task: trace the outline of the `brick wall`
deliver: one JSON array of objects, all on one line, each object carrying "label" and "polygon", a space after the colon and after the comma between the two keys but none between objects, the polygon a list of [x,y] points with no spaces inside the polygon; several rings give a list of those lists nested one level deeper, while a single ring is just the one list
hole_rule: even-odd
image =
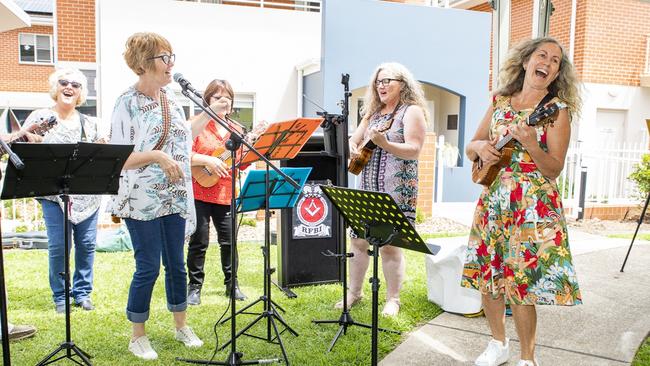
[{"label": "brick wall", "polygon": [[0,91],[29,92],[48,92],[47,78],[54,69],[52,65],[22,64],[19,63],[19,33],[48,34],[54,33],[51,26],[35,26],[27,28],[21,28],[6,32],[0,32],[0,65],[2,65],[2,77],[0,77]]},{"label": "brick wall", "polygon": [[618,0],[614,2],[607,0],[590,0],[578,2],[578,27],[576,31],[576,49],[575,60],[584,82],[638,86],[640,85],[639,75],[643,71],[646,49],[646,37],[650,32],[650,2],[635,0]]},{"label": "brick wall", "polygon": [[509,43],[511,46],[516,44],[523,40],[531,38],[532,32],[533,0],[511,0],[510,36]]},{"label": "brick wall", "polygon": [[436,146],[436,134],[432,132],[427,132],[423,148],[422,149],[418,161],[418,192],[417,209],[427,216],[432,215],[432,208],[434,189],[435,170]]},{"label": "brick wall", "polygon": [[58,58],[60,61],[96,62],[95,23],[95,0],[56,0],[57,11],[58,39]]}]

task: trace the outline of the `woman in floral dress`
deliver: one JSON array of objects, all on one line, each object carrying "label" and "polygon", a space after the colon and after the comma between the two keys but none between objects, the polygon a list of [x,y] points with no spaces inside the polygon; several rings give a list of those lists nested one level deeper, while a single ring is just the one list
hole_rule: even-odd
[{"label": "woman in floral dress", "polygon": [[[505,304],[510,304],[521,346],[521,356],[518,366],[537,366],[534,355],[537,316],[534,305],[576,305],[582,302],[570,251],[562,205],[555,180],[562,170],[570,138],[571,121],[578,113],[581,102],[578,91],[578,83],[573,67],[559,43],[551,38],[540,38],[524,42],[513,48],[500,73],[500,84],[487,111],[466,151],[470,160],[480,159],[485,165],[498,161],[501,153],[495,149],[496,141],[510,133],[516,142],[510,163],[500,171],[490,186],[486,187],[479,198],[471,230],[461,286],[478,289],[482,294],[482,303],[493,337],[485,350],[476,360],[475,365],[501,365],[509,360],[509,342],[505,335]],[[548,105],[554,102],[561,108],[553,118],[553,122],[532,126],[526,124],[527,117],[539,104]]]}]

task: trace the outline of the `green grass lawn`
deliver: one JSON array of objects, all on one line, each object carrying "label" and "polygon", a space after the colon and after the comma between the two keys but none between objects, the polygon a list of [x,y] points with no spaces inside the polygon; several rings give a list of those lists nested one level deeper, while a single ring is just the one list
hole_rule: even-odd
[{"label": "green grass lawn", "polygon": [[646,366],[650,365],[650,338],[646,338],[645,342],[642,345],[635,356],[635,357],[632,363],[632,366]]},{"label": "green grass lawn", "polygon": [[[79,347],[91,355],[93,365],[160,365],[181,364],[174,357],[205,359],[212,357],[216,342],[213,330],[215,323],[228,306],[227,298],[223,295],[224,289],[217,248],[214,244],[208,251],[206,283],[202,295],[202,305],[188,308],[188,323],[205,343],[202,348],[188,349],[174,339],[172,317],[166,308],[162,272],[155,287],[147,329],[152,345],[159,355],[158,360],[145,362],[134,357],[127,349],[131,328],[125,314],[128,289],[134,267],[133,253],[96,253],[94,291],[92,297],[97,309],[89,312],[74,308],[71,315],[72,339]],[[342,290],[339,284],[293,288],[298,299],[289,299],[274,287],[272,299],[286,310],[284,317],[288,324],[299,333],[298,338],[286,332],[281,335],[292,365],[361,365],[370,363],[371,334],[369,330],[359,327],[350,327],[346,335],[342,335],[331,353],[326,351],[337,330],[339,325],[314,325],[311,321],[315,319],[337,320],[342,312],[333,308],[333,304],[341,298]],[[9,302],[9,321],[18,324],[34,324],[39,330],[34,338],[11,343],[12,365],[33,365],[46,356],[65,340],[65,317],[55,313],[48,282],[47,267],[47,252],[43,250],[5,250],[5,273]],[[402,294],[402,310],[396,319],[380,318],[379,326],[402,331],[402,335],[379,333],[379,355],[380,359],[396,347],[410,330],[442,313],[439,307],[427,301],[424,255],[406,251],[407,275]],[[249,298],[246,302],[237,302],[239,308],[260,296],[263,290],[261,250],[259,244],[243,243],[240,247],[240,285]],[[239,337],[236,349],[244,353],[244,360],[282,358],[279,345],[248,337]],[[351,312],[356,321],[371,324],[371,291],[366,282],[365,300]],[[221,344],[230,339],[230,325],[215,327]],[[237,316],[237,324],[240,329],[255,318],[251,315]],[[265,337],[266,323],[260,323],[251,329],[254,334]],[[215,360],[224,362],[230,349],[216,353]],[[385,289],[381,275],[380,311],[384,301]],[[260,311],[263,307],[259,304],[250,310]],[[274,264],[276,246],[271,249]]]},{"label": "green grass lawn", "polygon": [[[632,239],[633,235],[633,233],[626,233],[624,234],[615,234],[607,235],[607,237],[615,238],[619,238]],[[650,241],[650,233],[645,233],[642,232],[638,233],[635,239],[636,240],[643,240]]]}]

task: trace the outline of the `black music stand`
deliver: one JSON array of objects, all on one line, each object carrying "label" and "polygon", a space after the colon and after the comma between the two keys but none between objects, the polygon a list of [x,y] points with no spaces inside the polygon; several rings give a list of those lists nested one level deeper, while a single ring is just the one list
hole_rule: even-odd
[{"label": "black music stand", "polygon": [[[624,261],[620,270],[620,272],[624,272],[624,268],[628,259],[630,253],[634,242],[641,225],[645,216],[648,206],[650,202],[650,192],[647,197],[643,208],[639,218],[637,226],[634,233],[626,255]],[[650,124],[649,127],[650,129]]]},{"label": "black music stand", "polygon": [[[64,257],[65,311],[66,333],[65,341],[36,365],[47,365],[66,358],[78,364],[91,365],[90,356],[76,345],[71,339],[70,306],[69,294],[70,290],[69,251],[71,241],[69,215],[69,194],[116,194],[118,190],[120,173],[125,162],[133,149],[133,145],[116,145],[85,143],[81,142],[74,144],[24,144],[20,143],[12,145],[13,151],[23,160],[25,167],[21,170],[17,170],[10,164],[7,169],[1,199],[10,199],[59,195],[64,203]],[[65,351],[64,355],[54,358],[61,351]],[[83,363],[76,360],[74,356],[79,357]]]},{"label": "black music stand", "polygon": [[[278,344],[280,346],[286,365],[290,364],[280,334],[287,330],[296,337],[298,333],[289,326],[277,310],[286,311],[272,300],[271,285],[271,276],[273,272],[270,266],[270,210],[292,208],[295,204],[312,168],[280,168],[284,173],[298,183],[301,188],[297,189],[288,184],[285,179],[274,172],[270,172],[268,165],[266,170],[257,170],[249,172],[243,187],[237,200],[238,212],[254,211],[264,208],[265,212],[265,230],[264,245],[262,249],[264,260],[264,294],[255,301],[239,310],[236,314],[246,314],[259,315],[234,336],[238,337],[244,335]],[[267,319],[266,338],[247,333],[259,320]],[[259,313],[247,312],[247,310],[260,302],[264,303],[264,310]],[[279,332],[276,320],[284,326],[284,330]],[[225,349],[232,340],[223,345],[220,349]],[[230,317],[223,320],[221,324],[228,321]],[[271,337],[273,329],[276,337]]]},{"label": "black music stand", "polygon": [[[391,245],[406,249],[434,255],[440,250],[439,246],[425,243],[391,196],[387,193],[357,190],[353,189],[321,185],[323,191],[344,217],[347,224],[359,237],[363,237],[373,246],[369,253],[373,258],[373,269],[371,281],[372,295],[372,310],[371,365],[377,365],[378,327],[378,291],[380,286],[378,276],[378,268],[379,248],[385,245]],[[390,331],[396,333],[400,332]]]},{"label": "black music stand", "polygon": [[[213,110],[208,107],[201,94],[192,89],[188,83],[177,80],[182,88],[182,94],[188,98],[216,122],[226,129],[231,134],[225,146],[231,153],[231,163],[230,170],[232,178],[236,177],[238,164],[246,164],[254,161],[261,160],[286,180],[288,184],[298,188],[298,184],[286,175],[270,162],[269,158],[273,152],[283,153],[283,149],[277,148],[286,144],[289,148],[289,153],[284,154],[289,158],[295,156],[305,142],[298,146],[297,140],[301,140],[303,135],[307,135],[306,140],[320,124],[321,119],[300,119],[286,122],[294,125],[290,132],[285,131],[283,123],[272,124],[266,130],[272,133],[260,135],[255,147],[243,138],[241,133],[231,128],[230,124],[218,116]],[[273,362],[276,360],[242,360],[243,356],[242,352],[237,351],[236,340],[236,312],[235,285],[230,287],[231,335],[231,350],[226,361],[198,360],[175,358],[180,361],[199,364],[234,365],[249,365]],[[233,235],[231,241],[230,252],[233,271],[231,280],[233,284],[237,282],[237,262],[235,253],[237,249],[237,236]],[[234,201],[230,204],[231,222],[232,231],[237,227],[236,207]],[[235,152],[243,146],[248,149],[238,163]],[[236,179],[231,180],[231,191],[232,197],[236,197]],[[263,151],[258,151],[260,141],[263,146]]]}]

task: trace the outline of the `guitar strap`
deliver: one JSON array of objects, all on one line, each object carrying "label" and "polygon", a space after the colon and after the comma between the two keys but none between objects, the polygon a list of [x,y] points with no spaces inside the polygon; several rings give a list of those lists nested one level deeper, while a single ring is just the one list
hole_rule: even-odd
[{"label": "guitar strap", "polygon": [[535,109],[534,109],[535,111],[545,106],[555,95],[551,92],[550,92],[545,95],[545,96],[539,103]]}]

